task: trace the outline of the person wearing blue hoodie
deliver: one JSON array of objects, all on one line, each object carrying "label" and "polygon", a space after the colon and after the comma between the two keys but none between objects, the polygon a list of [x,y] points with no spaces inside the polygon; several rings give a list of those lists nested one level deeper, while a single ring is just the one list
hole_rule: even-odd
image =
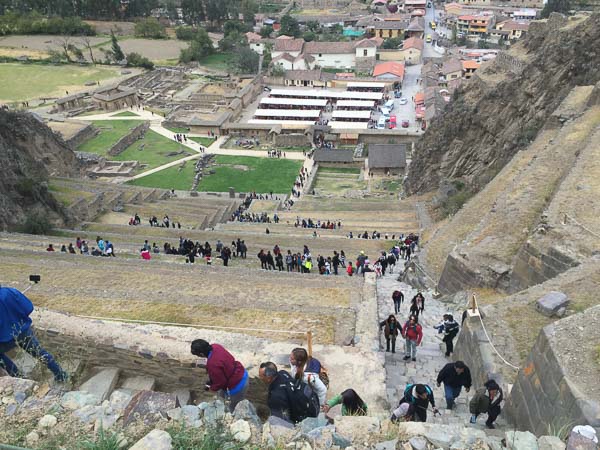
[{"label": "person wearing blue hoodie", "polygon": [[55,360],[51,354],[41,347],[31,328],[32,321],[30,315],[34,309],[32,302],[16,288],[0,287],[0,367],[6,370],[10,376],[17,377],[22,376],[21,372],[11,359],[7,356],[7,352],[18,346],[34,357],[44,362],[52,373],[57,382],[63,382],[68,379],[68,375]]}]

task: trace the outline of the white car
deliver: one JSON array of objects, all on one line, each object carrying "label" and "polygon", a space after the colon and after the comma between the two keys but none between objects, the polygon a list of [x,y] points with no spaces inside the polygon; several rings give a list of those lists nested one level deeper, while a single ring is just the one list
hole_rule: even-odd
[{"label": "white car", "polygon": [[401,98],[399,101],[400,105],[406,105],[408,102],[407,98]]}]

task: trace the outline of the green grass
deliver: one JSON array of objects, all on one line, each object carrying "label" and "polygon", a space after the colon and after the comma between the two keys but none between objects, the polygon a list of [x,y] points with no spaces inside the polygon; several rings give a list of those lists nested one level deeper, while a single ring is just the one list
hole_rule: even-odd
[{"label": "green grass", "polygon": [[[198,190],[208,192],[227,192],[231,186],[239,192],[250,192],[255,190],[258,194],[272,191],[276,193],[282,193],[290,191],[301,165],[301,161],[281,160],[276,159],[239,156],[227,156],[219,155],[215,157],[216,165],[210,168],[215,170],[215,174],[205,176],[200,183]],[[130,182],[133,185],[167,189],[190,190],[194,175],[193,162],[189,161],[181,171],[178,167],[173,167]],[[245,170],[241,167],[236,169],[235,165],[244,166]]]},{"label": "green grass", "polygon": [[129,120],[114,120],[109,121],[92,121],[93,125],[100,129],[100,133],[91,139],[85,142],[78,147],[77,150],[106,156],[109,149],[113,145],[121,138],[126,135],[129,131],[139,125],[143,121]]},{"label": "green grass", "polygon": [[114,114],[110,117],[139,117],[139,115],[133,112],[128,111],[124,111],[116,114]]},{"label": "green grass", "polygon": [[190,137],[187,139],[190,139],[206,147],[210,146],[215,140],[214,138],[206,137]]},{"label": "green grass", "polygon": [[166,126],[163,128],[165,128],[174,133],[186,133],[186,134],[190,132],[190,129],[186,127],[172,127]]},{"label": "green grass", "polygon": [[[145,135],[144,139],[137,141],[120,154],[111,158],[111,160],[122,161],[130,161],[134,160],[138,161],[142,164],[148,164],[144,170],[151,169],[175,160],[180,159],[195,153],[194,151],[149,129]],[[167,153],[180,151],[184,150],[188,155],[165,156]],[[140,149],[143,144],[143,150]]]},{"label": "green grass", "polygon": [[200,65],[217,70],[222,71],[227,71],[228,67],[228,62],[232,60],[234,56],[229,53],[214,53],[216,54],[209,55],[203,58],[199,63]]},{"label": "green grass", "polygon": [[195,161],[187,161],[185,167],[181,171],[178,166],[169,168],[135,180],[129,181],[127,184],[138,186],[159,188],[166,189],[187,190],[191,190],[194,174],[194,167]]},{"label": "green grass", "polygon": [[92,81],[97,81],[115,77],[119,75],[119,69],[97,66],[55,65],[4,63],[0,65],[0,102],[9,102],[31,100],[41,97],[60,97],[66,95],[66,91],[72,93],[85,89],[85,83]]},{"label": "green grass", "polygon": [[324,167],[320,166],[319,168],[319,172],[328,173],[336,173],[355,174],[359,175],[361,170],[360,168],[350,167]]}]

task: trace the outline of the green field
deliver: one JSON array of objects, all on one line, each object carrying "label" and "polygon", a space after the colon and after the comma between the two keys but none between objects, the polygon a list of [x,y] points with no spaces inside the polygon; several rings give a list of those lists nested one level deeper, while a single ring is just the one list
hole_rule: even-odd
[{"label": "green field", "polygon": [[[195,151],[181,145],[149,129],[143,139],[137,141],[120,154],[111,158],[111,160],[122,161],[129,161],[136,160],[143,164],[148,165],[143,170],[154,168],[172,161],[186,157],[196,153]],[[188,154],[170,156],[165,156],[171,152],[178,152],[182,150]],[[140,149],[143,144],[143,150]]]},{"label": "green field", "polygon": [[188,137],[188,139],[190,139],[206,147],[207,147],[214,143],[215,139],[214,138],[206,137]]},{"label": "green field", "polygon": [[190,132],[190,129],[186,127],[176,127],[166,126],[163,128],[165,128],[174,133],[182,133],[186,134]]},{"label": "green field", "polygon": [[42,97],[60,97],[65,96],[67,91],[71,94],[84,89],[87,82],[105,80],[119,75],[119,68],[94,66],[57,65],[3,63],[0,66],[0,102],[9,102],[31,100]]},{"label": "green field", "polygon": [[[288,192],[291,188],[301,166],[301,162],[288,160],[239,156],[227,156],[219,155],[215,157],[216,165],[210,168],[215,170],[215,174],[204,176],[197,190],[209,192],[227,192],[230,186],[239,192],[248,192],[255,191],[259,193],[273,192],[280,193]],[[167,169],[131,182],[130,184],[141,186],[169,189],[178,189],[187,190],[191,187],[194,175],[193,162],[188,162],[181,172],[178,167]]]},{"label": "green field", "polygon": [[139,115],[133,112],[129,111],[124,111],[116,114],[114,114],[110,117],[139,117]]},{"label": "green field", "polygon": [[187,161],[184,168],[172,167],[150,175],[128,182],[127,184],[138,186],[162,188],[163,189],[190,190],[192,185],[194,174],[194,167],[195,161]]},{"label": "green field", "polygon": [[142,121],[132,120],[111,120],[109,121],[92,121],[93,125],[100,129],[100,133],[91,139],[85,142],[78,147],[77,150],[106,156],[107,152],[120,138],[124,136],[133,128],[143,122]]},{"label": "green field", "polygon": [[227,71],[228,67],[228,62],[233,59],[233,55],[229,53],[214,53],[216,54],[209,55],[203,58],[199,61],[199,65],[221,71]]}]

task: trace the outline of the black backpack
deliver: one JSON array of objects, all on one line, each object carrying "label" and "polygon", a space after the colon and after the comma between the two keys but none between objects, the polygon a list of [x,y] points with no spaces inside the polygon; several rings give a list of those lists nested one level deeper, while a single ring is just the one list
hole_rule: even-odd
[{"label": "black backpack", "polygon": [[290,419],[295,423],[301,422],[303,420],[308,417],[317,417],[320,410],[320,406],[318,397],[312,388],[301,380],[290,379],[286,383],[286,394],[288,398],[290,406]]}]

